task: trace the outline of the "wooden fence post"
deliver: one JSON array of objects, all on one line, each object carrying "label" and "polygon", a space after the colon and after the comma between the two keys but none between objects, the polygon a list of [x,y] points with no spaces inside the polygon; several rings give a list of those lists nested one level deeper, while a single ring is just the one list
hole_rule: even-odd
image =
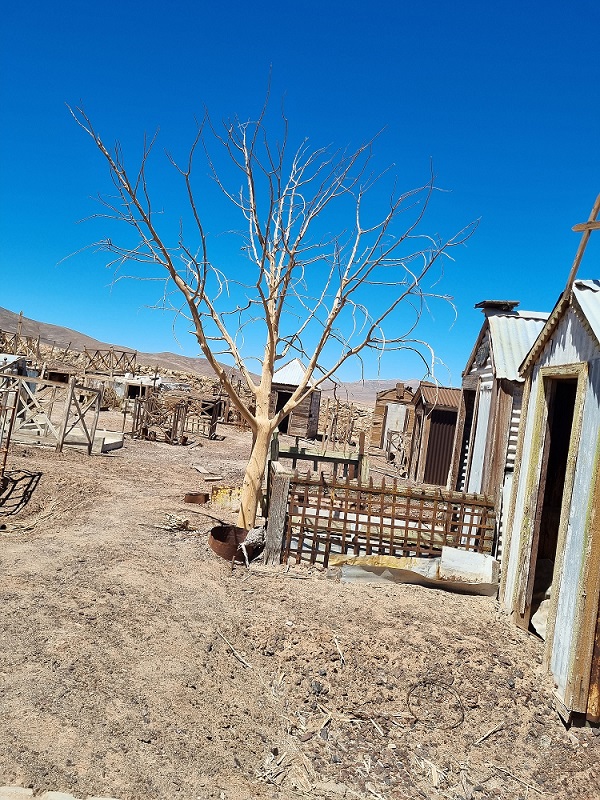
[{"label": "wooden fence post", "polygon": [[366,435],[363,430],[359,435],[359,450],[358,457],[357,476],[356,476],[360,483],[364,483],[368,480],[369,474],[369,464],[368,459],[365,453],[366,445]]},{"label": "wooden fence post", "polygon": [[267,526],[265,538],[265,546],[263,560],[266,565],[275,565],[280,563],[283,538],[287,513],[290,478],[290,474],[285,471],[278,462],[272,462],[270,478],[271,485]]},{"label": "wooden fence post", "polygon": [[56,450],[58,452],[62,452],[70,414],[71,405],[75,389],[76,378],[74,375],[69,378],[63,411],[62,419],[58,434]]}]

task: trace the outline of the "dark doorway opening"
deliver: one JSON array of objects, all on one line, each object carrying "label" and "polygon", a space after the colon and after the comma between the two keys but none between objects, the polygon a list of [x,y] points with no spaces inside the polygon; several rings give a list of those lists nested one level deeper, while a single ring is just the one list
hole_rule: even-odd
[{"label": "dark doorway opening", "polygon": [[[533,617],[547,605],[550,597],[556,557],[568,462],[568,455],[573,424],[577,389],[577,379],[546,379],[546,391],[548,399],[548,415],[542,460],[536,517],[536,529],[532,557],[536,561],[531,566],[530,579],[534,581],[531,590],[531,612]],[[534,620],[533,629],[545,639],[545,620],[542,615],[539,624]]]},{"label": "dark doorway opening", "polygon": [[142,387],[138,384],[128,384],[127,387],[127,395],[126,395],[128,399],[134,399],[141,396],[142,392]]},{"label": "dark doorway opening", "polygon": [[429,435],[427,445],[427,451],[423,479],[423,483],[443,486],[447,484],[452,455],[453,444],[457,418],[457,411],[451,411],[433,410],[431,414]]},{"label": "dark doorway opening", "polygon": [[[276,406],[275,410],[277,414],[285,405],[291,397],[293,393],[289,392],[278,391],[277,394]],[[280,422],[278,428],[281,433],[287,434],[289,426],[290,415],[288,415]]]}]

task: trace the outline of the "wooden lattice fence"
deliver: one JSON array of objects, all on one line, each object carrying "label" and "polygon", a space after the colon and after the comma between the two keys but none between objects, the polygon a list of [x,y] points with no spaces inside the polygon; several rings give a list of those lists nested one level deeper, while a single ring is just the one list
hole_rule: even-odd
[{"label": "wooden lattice fence", "polygon": [[270,511],[283,522],[281,557],[285,562],[291,555],[297,562],[306,561],[327,566],[331,554],[434,557],[440,555],[444,545],[482,553],[492,553],[495,516],[493,499],[486,496],[455,492],[442,489],[399,485],[396,480],[375,485],[372,480],[362,485],[356,481],[328,482],[321,477],[278,474],[274,479],[287,484],[287,492],[273,486],[272,496],[286,497],[286,518],[273,506]]}]

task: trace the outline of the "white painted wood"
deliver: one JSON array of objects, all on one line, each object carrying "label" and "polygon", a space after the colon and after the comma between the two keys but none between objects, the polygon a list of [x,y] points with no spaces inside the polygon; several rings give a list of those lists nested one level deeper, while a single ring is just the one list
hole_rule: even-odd
[{"label": "white painted wood", "polygon": [[473,443],[467,487],[467,492],[472,493],[481,493],[482,489],[482,481],[484,462],[491,405],[492,389],[481,386],[478,395],[478,399],[476,413],[476,428]]}]

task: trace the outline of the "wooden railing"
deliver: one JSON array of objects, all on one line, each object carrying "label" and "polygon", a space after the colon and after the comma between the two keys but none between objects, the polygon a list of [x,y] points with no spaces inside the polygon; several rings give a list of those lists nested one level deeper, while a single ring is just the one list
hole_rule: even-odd
[{"label": "wooden railing", "polygon": [[85,372],[113,375],[124,375],[127,373],[135,374],[137,352],[118,350],[111,348],[107,350],[98,350],[92,351],[85,348],[86,363],[85,368]]},{"label": "wooden railing", "polygon": [[282,460],[290,460],[292,470],[296,470],[299,461],[311,464],[315,472],[326,471],[333,481],[343,478],[360,479],[364,474],[367,463],[365,453],[365,434],[361,433],[359,437],[358,450],[352,453],[344,454],[340,452],[320,451],[316,446],[306,447],[299,446],[299,440],[297,436],[295,445],[284,449],[280,445],[278,436],[274,435],[271,443],[270,462],[278,462]]}]

